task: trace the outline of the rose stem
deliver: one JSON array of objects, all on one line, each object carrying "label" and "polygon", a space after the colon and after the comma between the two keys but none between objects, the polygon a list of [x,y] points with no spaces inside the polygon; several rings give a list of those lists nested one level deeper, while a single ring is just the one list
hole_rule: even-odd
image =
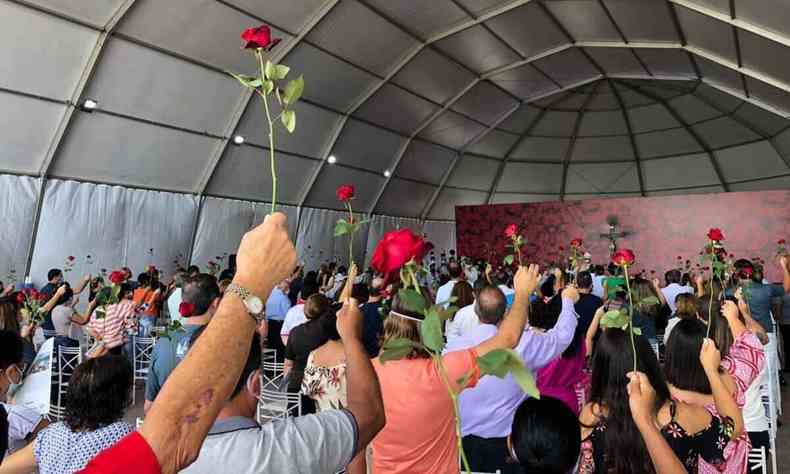
[{"label": "rose stem", "polygon": [[434,361],[438,367],[440,375],[447,389],[452,400],[455,420],[455,426],[457,446],[463,465],[464,470],[469,474],[471,474],[471,469],[463,447],[462,441],[461,424],[459,407],[458,402],[458,394],[453,389],[450,384],[442,358],[432,354]]},{"label": "rose stem", "polygon": [[633,304],[631,291],[630,287],[628,269],[628,265],[624,265],[623,268],[624,268],[625,278],[627,289],[629,301],[629,324],[630,340],[632,348],[633,354],[633,360],[634,372],[638,371],[637,370],[637,358],[635,344],[633,321]]},{"label": "rose stem", "polygon": [[354,218],[350,200],[345,202],[348,208],[349,214],[349,222],[352,226],[350,233],[349,242],[349,272],[354,262],[353,259],[353,245],[354,233],[355,233],[353,225],[353,218]]},{"label": "rose stem", "polygon": [[[276,210],[277,180],[276,171],[274,141],[274,130],[269,108],[266,93],[259,93],[263,100],[266,115],[268,123],[270,157],[272,184],[272,196],[271,209],[272,215]],[[255,51],[260,65],[261,82],[262,84],[266,81],[264,70],[263,56],[260,48]]]}]

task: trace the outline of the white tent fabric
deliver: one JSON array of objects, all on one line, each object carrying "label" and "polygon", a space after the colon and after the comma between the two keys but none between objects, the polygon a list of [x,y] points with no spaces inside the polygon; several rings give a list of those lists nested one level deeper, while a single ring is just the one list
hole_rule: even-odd
[{"label": "white tent fabric", "polygon": [[39,180],[34,178],[0,175],[0,212],[3,217],[3,231],[0,235],[0,280],[6,283],[13,280],[20,283],[24,280],[27,262],[26,258],[30,244],[30,236],[33,230],[36,214],[36,199],[39,189]]},{"label": "white tent fabric", "polygon": [[[371,0],[110,0],[99,2],[60,0],[5,0],[0,3],[0,140],[0,172],[5,182],[35,178],[109,185],[177,193],[197,206],[196,259],[211,258],[237,230],[209,231],[201,217],[215,212],[210,197],[245,200],[259,218],[270,188],[263,114],[259,102],[224,72],[255,72],[250,54],[240,48],[240,31],[266,22],[283,41],[271,54],[306,79],[305,97],[297,106],[297,132],[276,134],[281,201],[305,215],[322,216],[321,209],[343,209],[333,195],[338,184],[353,183],[357,188],[356,209],[366,214],[418,219],[423,227],[430,221],[453,221],[454,205],[775,189],[790,187],[790,4],[784,0],[598,0],[434,0],[430,2]],[[33,207],[52,202],[49,185]],[[98,108],[91,113],[80,108],[86,99],[96,100]],[[295,226],[316,229],[310,217]],[[246,138],[242,146],[232,144],[235,134]]]}]

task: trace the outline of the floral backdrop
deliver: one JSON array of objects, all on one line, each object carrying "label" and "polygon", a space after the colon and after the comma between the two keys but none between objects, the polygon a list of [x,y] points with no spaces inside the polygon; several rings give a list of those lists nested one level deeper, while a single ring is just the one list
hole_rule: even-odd
[{"label": "floral backdrop", "polygon": [[508,242],[503,233],[509,224],[517,223],[526,241],[522,250],[525,262],[557,261],[569,255],[569,244],[573,238],[583,238],[585,249],[592,254],[594,263],[608,263],[608,240],[599,236],[608,232],[607,216],[614,215],[619,219],[618,231],[631,232],[629,236],[618,240],[618,246],[632,248],[638,257],[634,270],[656,271],[659,275],[674,265],[678,256],[696,263],[699,251],[706,240],[706,234],[711,227],[721,228],[726,236],[724,247],[739,258],[761,258],[767,261],[767,277],[773,281],[780,277],[774,262],[778,240],[790,237],[790,190],[764,192],[736,193],[535,203],[468,206],[456,206],[457,246],[460,254],[501,262],[509,252],[505,247]]}]

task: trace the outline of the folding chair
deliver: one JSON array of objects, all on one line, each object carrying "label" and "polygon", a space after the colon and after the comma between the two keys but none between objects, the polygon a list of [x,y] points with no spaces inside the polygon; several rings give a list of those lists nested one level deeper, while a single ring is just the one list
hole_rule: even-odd
[{"label": "folding chair", "polygon": [[132,341],[134,368],[134,375],[132,389],[132,393],[133,405],[136,404],[136,386],[138,381],[146,382],[152,361],[152,355],[156,340],[154,337],[141,337],[133,336]]},{"label": "folding chair", "polygon": [[776,402],[774,398],[774,393],[770,386],[770,375],[766,374],[764,382],[761,386],[761,390],[762,394],[761,399],[765,409],[769,424],[770,454],[771,457],[772,473],[778,473],[777,467],[776,450],[777,413]]},{"label": "folding chair", "polygon": [[55,358],[53,365],[54,372],[52,378],[57,380],[55,403],[50,402],[50,409],[47,416],[49,420],[53,422],[59,421],[65,416],[65,398],[68,388],[70,379],[75,369],[82,361],[82,351],[80,347],[67,347],[56,345],[53,351]]},{"label": "folding chair", "polygon": [[748,462],[747,460],[748,471],[755,471],[762,468],[761,472],[766,474],[769,472],[768,469],[767,455],[765,447],[761,447],[759,448],[752,448],[748,455]]},{"label": "folding chair", "polygon": [[301,416],[302,412],[301,407],[301,395],[298,393],[287,393],[276,390],[270,390],[262,387],[260,393],[258,404],[257,417],[258,424],[263,424],[275,420],[284,420],[292,416]]},{"label": "folding chair", "polygon": [[273,358],[270,362],[265,360],[261,363],[261,387],[270,390],[279,390],[280,387],[284,380],[284,363],[275,362]]}]

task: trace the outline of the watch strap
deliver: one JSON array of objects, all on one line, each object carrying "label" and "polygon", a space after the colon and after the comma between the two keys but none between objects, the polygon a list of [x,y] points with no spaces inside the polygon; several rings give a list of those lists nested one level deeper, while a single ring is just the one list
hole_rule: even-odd
[{"label": "watch strap", "polygon": [[247,299],[254,295],[251,291],[235,283],[232,283],[226,288],[225,293],[229,293],[235,295],[241,299],[248,313],[256,322],[256,323],[263,319],[263,312],[255,314],[250,311],[247,303]]}]

